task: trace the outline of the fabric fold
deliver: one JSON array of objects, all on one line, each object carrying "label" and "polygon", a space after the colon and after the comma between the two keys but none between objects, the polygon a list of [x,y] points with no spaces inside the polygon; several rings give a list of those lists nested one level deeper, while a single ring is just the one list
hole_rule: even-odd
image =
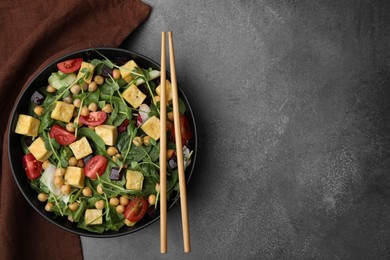
[{"label": "fabric fold", "polygon": [[13,179],[8,160],[6,133],[7,122],[14,103],[18,95],[27,84],[40,70],[59,57],[67,53],[81,49],[92,47],[117,47],[150,15],[151,7],[141,1],[135,0],[94,1],[90,0],[58,1],[40,1],[4,0],[0,2],[0,28],[3,40],[0,44],[0,59],[2,66],[0,70],[0,111],[2,123],[0,129],[2,152],[0,187],[0,254],[2,259],[83,259],[80,239],[78,236],[63,230],[50,223],[33,210],[22,195]]}]

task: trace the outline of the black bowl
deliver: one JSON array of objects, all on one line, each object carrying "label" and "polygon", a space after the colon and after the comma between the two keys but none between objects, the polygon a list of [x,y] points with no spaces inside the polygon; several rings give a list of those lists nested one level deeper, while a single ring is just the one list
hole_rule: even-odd
[{"label": "black bowl", "polygon": [[[58,70],[56,64],[62,61],[74,58],[82,57],[85,59],[102,58],[98,53],[89,49],[84,49],[68,54],[53,62],[45,68],[36,76],[32,80],[22,92],[17,99],[12,111],[8,131],[8,151],[11,168],[14,178],[21,192],[32,207],[47,220],[59,227],[70,232],[83,236],[94,237],[115,237],[135,232],[149,225],[159,219],[159,209],[149,215],[147,215],[133,227],[124,226],[118,231],[107,231],[101,234],[90,232],[77,227],[77,223],[73,223],[65,218],[57,217],[52,213],[45,211],[45,204],[37,200],[37,192],[31,188],[23,168],[22,163],[23,152],[21,144],[21,136],[14,132],[19,114],[27,113],[29,101],[34,91],[43,86],[47,85],[47,80],[51,73]],[[132,59],[142,68],[149,68],[160,70],[160,65],[154,61],[140,54],[126,50],[117,48],[95,48],[106,57],[112,60],[119,58]],[[186,181],[188,182],[193,172],[196,159],[197,147],[197,135],[194,117],[191,107],[181,88],[179,86],[179,96],[184,102],[187,108],[187,116],[193,131],[193,140],[190,144],[190,149],[194,151],[191,164],[186,170]],[[168,210],[176,203],[178,199],[168,202]],[[166,77],[170,79],[169,72]]]}]

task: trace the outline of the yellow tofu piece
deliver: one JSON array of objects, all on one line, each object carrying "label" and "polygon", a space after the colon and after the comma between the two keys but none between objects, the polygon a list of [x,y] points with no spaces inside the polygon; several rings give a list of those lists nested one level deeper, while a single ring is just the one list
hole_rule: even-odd
[{"label": "yellow tofu piece", "polygon": [[102,219],[103,214],[103,210],[101,209],[86,209],[85,214],[85,221],[86,225],[98,225],[103,223],[103,217]]},{"label": "yellow tofu piece", "polygon": [[132,106],[135,108],[137,108],[142,104],[146,97],[146,95],[141,91],[138,88],[135,84],[133,84],[122,93],[122,97]]},{"label": "yellow tofu piece", "polygon": [[148,135],[153,138],[153,139],[158,140],[160,136],[160,119],[155,116],[151,116],[142,126],[141,124],[141,129]]},{"label": "yellow tofu piece", "polygon": [[58,102],[57,100],[56,105],[51,114],[51,118],[64,122],[69,123],[73,116],[73,113],[75,108],[73,104],[69,104],[65,102],[59,101]]},{"label": "yellow tofu piece", "polygon": [[106,145],[111,146],[115,145],[117,138],[118,134],[117,129],[117,127],[110,125],[100,125],[95,127],[95,133],[102,138],[103,141]]},{"label": "yellow tofu piece", "polygon": [[38,137],[28,148],[28,150],[33,154],[36,159],[37,160],[42,162],[48,159],[52,154],[52,152],[47,150],[46,149],[44,141],[41,137]]},{"label": "yellow tofu piece", "polygon": [[83,137],[77,141],[74,142],[69,145],[76,159],[80,159],[85,157],[92,153],[93,152],[91,147],[86,137]]},{"label": "yellow tofu piece", "polygon": [[17,125],[16,123],[15,133],[24,135],[29,136],[35,137],[38,135],[38,131],[40,123],[40,120],[28,115],[20,114],[18,118]]},{"label": "yellow tofu piece", "polygon": [[90,63],[83,61],[80,68],[77,77],[77,81],[78,79],[82,79],[87,83],[91,83],[94,72],[95,66]]},{"label": "yellow tofu piece", "polygon": [[134,77],[133,78],[132,73],[135,68],[139,68],[137,64],[136,64],[134,60],[131,60],[129,61],[120,67],[120,70],[119,68],[122,77],[125,81],[129,83]]},{"label": "yellow tofu piece", "polygon": [[[171,84],[169,80],[166,80],[166,89],[165,87],[166,91],[166,102],[168,102],[173,99],[172,94],[173,96],[172,92],[172,89]],[[161,83],[156,89],[156,93],[160,96],[161,96]]]},{"label": "yellow tofu piece", "polygon": [[84,183],[85,177],[84,173],[83,168],[71,166],[68,166],[65,171],[64,180],[66,185],[67,184],[68,184],[73,187],[82,188],[84,187]]},{"label": "yellow tofu piece", "polygon": [[127,170],[126,175],[126,189],[131,190],[138,190],[138,191],[142,190],[142,189],[144,178],[143,174],[139,171],[131,170]]}]

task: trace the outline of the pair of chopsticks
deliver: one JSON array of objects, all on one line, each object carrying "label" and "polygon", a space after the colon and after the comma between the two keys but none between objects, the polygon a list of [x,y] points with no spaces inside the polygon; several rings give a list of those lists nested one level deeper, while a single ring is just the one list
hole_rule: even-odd
[{"label": "pair of chopsticks", "polygon": [[[167,117],[166,107],[166,32],[162,32],[161,51],[161,72],[160,113],[160,249],[161,253],[167,253],[167,207],[166,164],[167,160],[166,155],[167,146],[166,141],[166,115]],[[184,169],[184,160],[183,155],[180,122],[178,90],[176,76],[173,41],[172,32],[168,32],[169,50],[170,65],[172,94],[173,104],[174,124],[177,160],[179,180],[180,196],[184,250],[187,253],[191,251],[188,218],[186,184]]]}]

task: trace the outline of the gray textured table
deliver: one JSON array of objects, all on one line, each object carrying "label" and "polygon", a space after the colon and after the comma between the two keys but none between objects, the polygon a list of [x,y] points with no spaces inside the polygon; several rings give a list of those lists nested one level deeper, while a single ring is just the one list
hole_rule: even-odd
[{"label": "gray textured table", "polygon": [[168,215],[168,255],[159,254],[159,221],[134,234],[112,239],[82,238],[85,259],[261,259],[297,259],[308,258],[337,259],[390,258],[390,57],[390,1],[233,1],[149,0],[153,8],[152,16],[121,46],[160,61],[160,31],[172,30],[174,34],[178,80],[189,99],[195,112],[200,141],[198,161],[188,191],[192,252],[186,255],[183,250],[179,204]]}]

